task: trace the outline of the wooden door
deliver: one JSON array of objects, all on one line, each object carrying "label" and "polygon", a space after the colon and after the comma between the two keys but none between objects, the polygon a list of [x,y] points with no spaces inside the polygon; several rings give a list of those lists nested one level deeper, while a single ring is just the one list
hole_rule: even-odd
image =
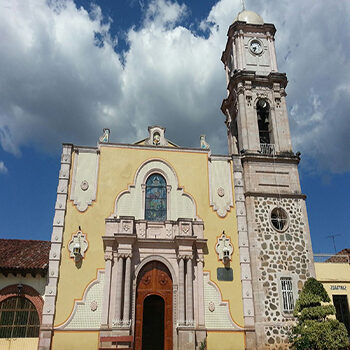
[{"label": "wooden door", "polygon": [[[172,308],[173,288],[172,279],[169,271],[165,265],[157,261],[152,261],[143,267],[139,274],[137,283],[136,306],[135,350],[146,350],[148,340],[142,338],[144,324],[144,311],[148,312],[149,308],[149,303],[145,311],[144,309],[145,301],[148,303],[152,302],[152,298],[144,299],[153,295],[158,296],[165,302],[161,302],[159,298],[153,298],[158,311],[154,313],[154,317],[161,317],[162,322],[164,322],[164,327],[159,327],[159,331],[164,330],[164,334],[161,335],[153,334],[154,337],[160,337],[164,339],[164,345],[162,350],[172,350],[173,344],[173,321]],[[163,318],[159,312],[160,308],[164,308],[163,313]],[[161,321],[157,319],[155,323]],[[150,319],[147,316],[145,319]]]}]

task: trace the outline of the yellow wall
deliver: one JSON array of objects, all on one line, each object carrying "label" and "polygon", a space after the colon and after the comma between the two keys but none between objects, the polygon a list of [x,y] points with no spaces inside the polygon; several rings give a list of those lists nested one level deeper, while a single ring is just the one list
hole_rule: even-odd
[{"label": "yellow wall", "polygon": [[[153,158],[162,159],[172,166],[176,172],[180,186],[195,199],[197,209],[197,214],[204,222],[209,254],[205,258],[205,265],[204,270],[211,272],[211,278],[220,288],[223,299],[229,301],[232,318],[239,325],[243,326],[243,311],[238,250],[238,240],[235,207],[225,218],[221,218],[211,209],[209,201],[208,155],[202,152],[186,152],[179,150],[172,151],[111,147],[101,146],[98,180],[98,187],[96,201],[83,213],[79,212],[70,200],[68,201],[66,213],[62,255],[56,307],[55,326],[63,323],[70,315],[73,309],[75,299],[81,299],[88,284],[96,278],[96,270],[105,267],[102,237],[105,232],[105,218],[110,216],[114,212],[115,200],[119,193],[127,189],[127,186],[134,182],[135,173],[142,163]],[[219,282],[216,278],[216,268],[224,266],[218,260],[215,250],[216,240],[223,230],[231,239],[234,247],[234,251],[231,266],[234,272],[234,282]],[[79,270],[70,257],[67,247],[73,233],[77,231],[79,226],[87,236],[89,247]],[[54,337],[54,344],[59,344],[63,336],[57,332]],[[229,333],[225,333],[224,337],[230,337]],[[56,349],[63,349],[60,344]],[[212,335],[210,339],[217,339]],[[73,163],[71,169],[75,168]]]},{"label": "yellow wall", "polygon": [[4,338],[0,339],[0,349],[5,350],[35,350],[38,348],[38,344],[39,338],[15,338],[7,339]]},{"label": "yellow wall", "polygon": [[244,332],[208,332],[207,337],[207,349],[210,350],[245,350],[245,337]]},{"label": "yellow wall", "polygon": [[[347,295],[348,303],[350,306],[350,264],[344,263],[315,263],[316,276],[317,280],[321,282],[325,288],[330,297],[332,302],[332,295]],[[347,289],[335,289],[338,287],[344,287]]]},{"label": "yellow wall", "polygon": [[53,339],[53,343],[52,348],[62,350],[75,350],[92,349],[96,350],[99,346],[99,336],[98,332],[88,332],[55,332]]}]

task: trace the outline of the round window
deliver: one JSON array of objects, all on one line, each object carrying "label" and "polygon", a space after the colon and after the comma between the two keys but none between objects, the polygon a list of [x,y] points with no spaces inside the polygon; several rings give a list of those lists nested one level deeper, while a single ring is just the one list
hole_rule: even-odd
[{"label": "round window", "polygon": [[275,207],[271,212],[271,222],[274,228],[279,231],[283,231],[287,229],[288,221],[288,216],[285,210],[279,207]]}]

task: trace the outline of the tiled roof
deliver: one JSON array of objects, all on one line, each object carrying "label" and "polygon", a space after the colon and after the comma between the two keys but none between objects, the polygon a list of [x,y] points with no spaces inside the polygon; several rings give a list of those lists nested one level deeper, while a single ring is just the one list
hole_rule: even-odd
[{"label": "tiled roof", "polygon": [[51,242],[49,241],[30,240],[8,239],[0,239],[0,271],[15,272],[22,272],[26,271],[31,272],[37,271],[38,272],[42,272],[47,269],[49,260],[49,254]]},{"label": "tiled roof", "polygon": [[328,259],[327,262],[338,263],[350,263],[350,248],[347,248],[340,251],[335,255]]}]

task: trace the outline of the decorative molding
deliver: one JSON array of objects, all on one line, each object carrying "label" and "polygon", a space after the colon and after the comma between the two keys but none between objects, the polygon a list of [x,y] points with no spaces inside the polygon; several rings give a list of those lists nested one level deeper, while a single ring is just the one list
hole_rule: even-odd
[{"label": "decorative molding", "polygon": [[114,319],[113,321],[112,319],[112,328],[125,328],[129,329],[131,325],[132,320],[131,319],[129,320],[123,320],[117,319],[119,320]]},{"label": "decorative molding", "polygon": [[145,184],[148,177],[154,173],[159,173],[165,178],[168,190],[167,197],[167,220],[176,220],[184,217],[193,219],[197,219],[195,202],[191,196],[182,189],[179,185],[177,176],[173,168],[166,162],[160,159],[151,159],[141,164],[137,171],[136,171],[133,184],[128,186],[128,189],[122,192],[117,196],[114,213],[112,217],[130,216],[130,215],[140,220],[144,219],[145,213]]},{"label": "decorative molding", "polygon": [[97,149],[83,148],[77,148],[74,159],[74,165],[72,179],[72,185],[70,197],[76,207],[80,212],[84,212],[92,202],[96,200],[97,185],[98,179],[99,157],[99,153]]},{"label": "decorative molding", "polygon": [[89,183],[85,180],[82,181],[80,186],[83,191],[86,191],[89,187]]},{"label": "decorative molding", "polygon": [[237,221],[238,237],[240,264],[240,272],[242,287],[243,313],[244,317],[244,323],[245,327],[254,327],[255,323],[255,317],[252,282],[251,277],[251,268],[250,263],[251,263],[249,247],[247,214],[246,211],[246,200],[244,190],[243,168],[240,157],[233,157],[234,179],[234,187]]},{"label": "decorative molding", "polygon": [[208,308],[210,312],[214,312],[215,310],[215,303],[211,301],[210,301],[208,305]]},{"label": "decorative molding", "polygon": [[[85,255],[86,250],[87,251],[88,247],[88,243],[87,238],[86,240],[87,235],[83,233],[80,230],[73,234],[71,239],[69,243],[68,244],[68,249],[70,252],[70,257],[75,259],[76,261],[82,259],[84,259]],[[79,251],[76,250],[78,249]]]},{"label": "decorative molding", "polygon": [[233,205],[232,182],[231,170],[230,161],[221,158],[212,156],[208,162],[209,176],[209,186],[210,204],[220,217],[225,217],[234,205]]},{"label": "decorative molding", "polygon": [[56,330],[77,330],[81,329],[88,330],[95,330],[100,328],[101,324],[102,309],[103,297],[103,293],[105,270],[98,270],[97,274],[97,278],[90,282],[86,288],[82,299],[75,301],[73,309],[70,315],[67,320],[63,323],[54,328]]},{"label": "decorative molding", "polygon": [[304,200],[308,197],[304,194],[300,194],[286,193],[278,193],[260,192],[246,192],[244,193],[245,197],[262,197],[281,198],[300,199]]},{"label": "decorative molding", "polygon": [[210,280],[209,272],[203,272],[204,292],[205,318],[205,325],[207,330],[221,330],[225,331],[230,330],[243,330],[243,328],[234,322],[231,316],[229,308],[229,304],[227,301],[223,301],[220,290],[214,282]]},{"label": "decorative molding", "polygon": [[158,146],[167,146],[169,145],[168,141],[165,137],[165,133],[166,129],[164,127],[156,126],[149,126],[148,128],[149,136],[148,138],[144,140],[145,145]]},{"label": "decorative molding", "polygon": [[57,190],[57,198],[55,206],[55,214],[53,222],[53,227],[51,239],[51,246],[49,258],[48,281],[45,290],[44,305],[42,315],[42,320],[39,339],[39,350],[47,350],[51,349],[52,332],[55,313],[56,294],[59,275],[59,269],[61,258],[63,231],[65,220],[65,215],[68,197],[68,185],[70,177],[70,171],[72,158],[73,144],[63,144],[61,159],[61,167],[59,173],[59,182]]},{"label": "decorative molding", "polygon": [[224,251],[227,250],[227,256],[230,261],[233,253],[233,246],[231,243],[231,239],[226,236],[224,230],[220,237],[217,238],[217,243],[215,247],[216,252],[218,255],[220,260],[224,261],[225,253]]}]

